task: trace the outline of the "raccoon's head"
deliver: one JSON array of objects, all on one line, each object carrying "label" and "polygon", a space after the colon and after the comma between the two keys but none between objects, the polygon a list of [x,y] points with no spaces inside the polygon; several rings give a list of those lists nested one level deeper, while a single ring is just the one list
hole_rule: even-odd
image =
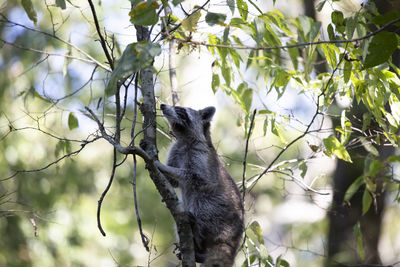
[{"label": "raccoon's head", "polygon": [[167,105],[161,104],[160,108],[171,126],[173,135],[178,139],[193,139],[201,141],[209,141],[209,134],[210,122],[215,112],[215,107],[207,107],[200,110],[196,110],[189,108],[176,106],[174,107]]}]

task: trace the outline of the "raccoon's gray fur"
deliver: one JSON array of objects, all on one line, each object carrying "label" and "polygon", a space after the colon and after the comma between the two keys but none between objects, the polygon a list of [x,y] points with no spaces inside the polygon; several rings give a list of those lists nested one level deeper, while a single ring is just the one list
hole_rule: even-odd
[{"label": "raccoon's gray fur", "polygon": [[228,267],[232,266],[239,246],[244,229],[244,211],[241,196],[235,183],[220,161],[211,140],[210,131],[210,122],[215,112],[215,107],[208,107],[198,111],[190,108],[161,105],[161,110],[171,126],[173,135],[176,139],[169,152],[167,166],[157,162],[158,167],[167,177],[173,186],[181,189],[184,208],[191,214],[191,222],[194,239],[196,262],[204,263],[204,267]]}]

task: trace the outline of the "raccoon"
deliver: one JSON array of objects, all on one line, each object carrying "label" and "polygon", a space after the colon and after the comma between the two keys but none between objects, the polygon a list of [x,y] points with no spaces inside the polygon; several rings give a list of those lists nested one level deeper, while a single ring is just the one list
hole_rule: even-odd
[{"label": "raccoon", "polygon": [[181,189],[183,203],[185,210],[189,212],[194,241],[196,262],[203,263],[205,267],[228,267],[232,266],[239,247],[244,228],[244,210],[241,196],[235,183],[220,161],[211,139],[210,132],[210,122],[215,112],[215,107],[209,107],[199,110],[183,107],[174,107],[162,104],[161,109],[171,128],[176,141],[170,149],[167,161],[167,166],[157,161],[157,166],[166,176],[173,186]]}]

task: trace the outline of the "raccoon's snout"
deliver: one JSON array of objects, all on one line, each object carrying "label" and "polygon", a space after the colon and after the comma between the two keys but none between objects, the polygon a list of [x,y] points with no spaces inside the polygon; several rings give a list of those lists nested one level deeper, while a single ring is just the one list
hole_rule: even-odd
[{"label": "raccoon's snout", "polygon": [[174,112],[171,112],[171,108],[173,107],[170,106],[165,104],[161,104],[160,107],[161,110],[164,115],[172,115],[170,114]]}]

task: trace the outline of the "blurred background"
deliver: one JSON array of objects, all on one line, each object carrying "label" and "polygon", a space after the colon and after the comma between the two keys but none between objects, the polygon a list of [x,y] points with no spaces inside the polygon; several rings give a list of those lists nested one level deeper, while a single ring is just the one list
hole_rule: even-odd
[{"label": "blurred background", "polygon": [[[17,1],[0,1],[0,44],[0,266],[177,266],[178,261],[174,253],[176,237],[172,218],[148,176],[142,161],[138,158],[137,175],[138,204],[144,232],[150,239],[151,251],[147,252],[141,242],[135,215],[132,186],[133,159],[129,157],[117,170],[114,183],[104,200],[101,212],[102,224],[107,235],[103,237],[97,227],[96,215],[98,199],[108,183],[112,165],[112,146],[103,140],[88,143],[82,149],[82,140],[92,140],[98,126],[84,114],[84,106],[97,102],[105,106],[103,114],[107,122],[113,120],[111,100],[104,97],[106,71],[83,60],[83,55],[71,50],[67,44],[38,31],[53,33],[85,51],[100,62],[105,62],[87,1],[68,1],[66,10],[62,10],[52,1],[32,1],[37,11],[37,28]],[[288,179],[272,173],[263,177],[246,197],[246,226],[255,221],[260,224],[268,252],[274,259],[281,256],[293,266],[323,266],[326,258],[328,223],[327,213],[332,200],[332,175],[336,167],[335,160],[320,153],[307,162],[307,173],[303,180]],[[214,95],[211,86],[213,56],[204,48],[189,51],[182,48],[176,56],[180,105],[196,108],[214,106],[218,109],[212,124],[212,136],[216,148],[231,175],[239,184],[242,178],[245,143],[245,116],[237,104],[220,89]],[[307,124],[315,103],[290,88],[278,102],[275,90],[267,95],[263,94],[264,86],[256,81],[257,69],[247,70],[245,78],[254,89],[252,109],[265,105],[275,113],[294,116],[300,122],[288,124],[280,138],[264,130],[263,118],[257,118],[249,149],[247,177],[254,176],[274,158],[284,144],[298,135],[298,125]],[[107,33],[116,37],[115,50],[122,51],[126,45],[136,41],[136,32],[129,21],[130,1],[115,0],[111,1],[96,1],[98,16]],[[400,260],[400,209],[395,201],[397,190],[387,195],[379,248],[382,260],[386,265]],[[156,93],[159,102],[171,103],[167,48],[165,44],[162,54],[156,58]],[[306,13],[306,1],[290,0],[286,1],[265,1],[257,4],[265,11],[280,10],[286,17],[293,18]],[[329,131],[304,139],[289,149],[281,159],[286,160],[307,157],[314,152],[310,147],[329,135]],[[158,121],[160,132],[157,140],[161,161],[165,161],[171,138],[165,121],[160,115]],[[347,0],[334,7],[346,12],[355,12],[361,3]],[[327,4],[317,17],[324,25],[328,24],[325,16],[332,11]],[[220,12],[227,8],[224,1],[211,4],[211,8]],[[131,123],[126,119],[123,126],[128,137]],[[236,266],[241,266],[245,254],[240,251]],[[332,121],[325,119],[323,128],[332,129]],[[190,1],[182,4],[189,10],[196,4]],[[319,192],[313,194],[306,190],[309,184]],[[66,154],[72,155],[54,164],[47,166]],[[127,117],[132,116],[132,104],[127,111]],[[294,169],[293,174],[299,176],[301,169]],[[203,22],[198,30],[208,26]],[[131,94],[127,103],[134,102]],[[49,52],[40,53],[33,49]]]}]

